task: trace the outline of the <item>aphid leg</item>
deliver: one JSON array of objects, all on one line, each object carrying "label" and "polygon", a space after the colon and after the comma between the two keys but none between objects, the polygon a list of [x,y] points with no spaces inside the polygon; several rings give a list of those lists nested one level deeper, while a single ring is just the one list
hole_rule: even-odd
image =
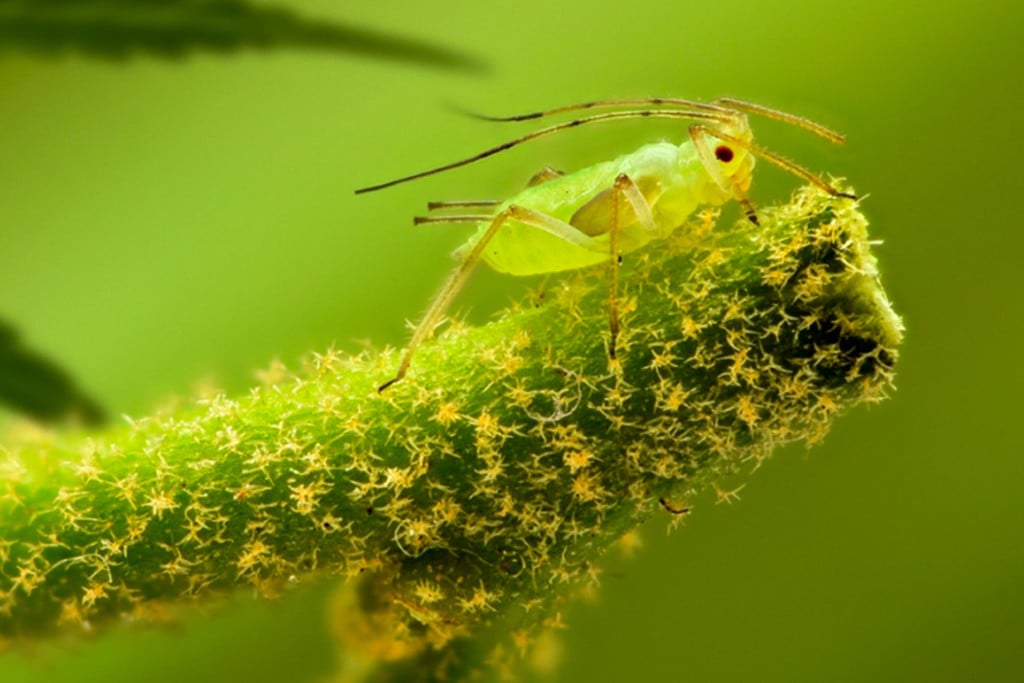
[{"label": "aphid leg", "polygon": [[[702,164],[721,189],[730,193],[741,205],[748,220],[756,225],[759,223],[755,209],[743,189],[735,182],[724,174],[716,160],[713,148],[712,138],[723,140],[722,134],[707,127],[699,124],[693,124],[687,129]],[[729,142],[737,140],[729,136]],[[740,145],[746,149],[747,145]]]},{"label": "aphid leg", "polygon": [[453,208],[465,208],[469,207],[482,208],[495,207],[501,203],[500,200],[459,200],[455,201],[432,201],[427,204],[428,211],[443,210]]},{"label": "aphid leg", "polygon": [[532,210],[512,204],[494,217],[483,217],[491,220],[490,225],[475,243],[451,274],[417,326],[401,361],[395,377],[380,386],[377,392],[382,392],[406,376],[413,355],[418,348],[430,335],[440,319],[464,285],[480,260],[488,243],[507,221],[514,220],[547,232],[578,246],[594,251],[603,251],[603,247],[593,239],[566,223]]},{"label": "aphid leg", "polygon": [[417,216],[413,218],[414,225],[432,224],[441,223],[463,223],[468,222],[477,223],[486,222],[492,219],[493,215],[483,214],[466,214],[464,215]]},{"label": "aphid leg", "polygon": [[[470,214],[453,214],[427,217],[417,216],[413,219],[414,225],[445,223],[478,223],[490,221],[494,216],[493,212],[488,213]],[[432,201],[427,204],[428,211],[442,211],[455,208],[472,208],[484,210],[492,209],[500,204],[500,200],[458,200],[456,201]]]},{"label": "aphid leg", "polygon": [[609,259],[610,275],[609,298],[609,325],[610,331],[609,356],[612,360],[616,360],[616,344],[619,331],[618,306],[618,274],[620,257],[619,250],[619,235],[622,227],[621,210],[624,201],[629,204],[635,217],[645,229],[656,233],[658,230],[652,214],[650,206],[638,186],[628,175],[623,173],[616,177],[611,194],[611,215],[609,227]]},{"label": "aphid leg", "polygon": [[619,209],[623,192],[621,188],[622,180],[628,181],[628,176],[621,174],[616,178],[611,195],[611,218],[609,228],[609,264],[610,272],[609,295],[609,322],[610,338],[608,351],[609,357],[612,361],[616,361],[616,345],[619,328],[617,293],[618,288],[619,252],[618,244],[619,238]]},{"label": "aphid leg", "polygon": [[528,180],[526,187],[531,187],[542,184],[556,178],[563,176],[564,173],[555,169],[550,166],[545,166]]},{"label": "aphid leg", "polygon": [[[633,210],[634,215],[644,229],[658,236],[666,236],[665,232],[657,227],[651,208],[651,201],[640,187],[637,182],[627,175],[623,174],[615,181]],[[655,184],[649,188],[651,195],[655,197],[660,196],[661,190],[660,184]]]},{"label": "aphid leg", "polygon": [[566,242],[590,251],[607,254],[607,247],[573,225],[531,209],[514,205],[508,208],[515,213],[515,220],[550,234]]},{"label": "aphid leg", "polygon": [[473,248],[453,271],[417,326],[401,361],[395,377],[378,387],[378,394],[399,381],[406,375],[413,355],[422,342],[428,338],[439,320],[463,286],[479,261],[484,248],[502,226],[512,216],[507,209],[495,217],[487,230],[476,243]]}]

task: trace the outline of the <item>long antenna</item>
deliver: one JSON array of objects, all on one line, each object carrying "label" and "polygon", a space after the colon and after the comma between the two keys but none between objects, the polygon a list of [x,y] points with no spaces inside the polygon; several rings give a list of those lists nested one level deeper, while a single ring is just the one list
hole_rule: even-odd
[{"label": "long antenna", "polygon": [[625,106],[673,106],[717,112],[727,116],[734,116],[739,112],[755,114],[796,126],[826,139],[835,144],[844,144],[845,136],[809,119],[743,100],[725,97],[717,98],[710,103],[703,103],[685,99],[653,97],[600,100],[574,104],[524,114],[502,117],[485,115],[458,107],[452,107],[464,115],[481,120],[496,122],[514,122],[532,120],[563,113],[599,108]]},{"label": "long antenna", "polygon": [[790,114],[774,109],[746,101],[730,98],[717,98],[714,102],[724,105],[727,109],[760,115],[764,117],[794,125],[826,139],[835,144],[844,144],[846,137],[841,134],[806,118]]},{"label": "long antenna", "polygon": [[652,98],[630,98],[599,100],[560,106],[554,108],[516,115],[501,117],[488,115],[463,108],[457,105],[450,105],[452,109],[466,116],[477,119],[494,122],[512,122],[532,120],[568,112],[611,107],[636,106],[676,106],[691,110],[700,110],[717,113],[727,116],[735,114],[735,111],[718,105],[677,98],[672,98],[650,97]]},{"label": "long antenna", "polygon": [[356,189],[356,195],[375,191],[470,164],[532,140],[564,130],[586,124],[633,118],[665,118],[712,121],[725,121],[731,117],[727,114],[701,109],[682,109],[678,110],[632,110],[591,115],[537,130],[483,151],[475,155],[454,162],[379,184]]}]

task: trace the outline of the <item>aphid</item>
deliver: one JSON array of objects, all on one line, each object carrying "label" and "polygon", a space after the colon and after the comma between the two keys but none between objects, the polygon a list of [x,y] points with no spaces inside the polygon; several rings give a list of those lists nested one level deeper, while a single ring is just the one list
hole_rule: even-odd
[{"label": "aphid", "polygon": [[478,117],[493,121],[525,121],[574,111],[616,107],[624,110],[594,114],[542,128],[462,160],[355,191],[359,195],[470,164],[533,139],[585,124],[643,117],[671,118],[694,121],[688,128],[688,138],[679,145],[666,142],[648,144],[631,153],[566,174],[547,168],[534,175],[523,190],[507,200],[429,202],[429,211],[458,209],[464,212],[418,217],[413,223],[475,223],[478,231],[452,254],[459,262],[416,328],[394,378],[379,387],[380,392],[404,378],[417,348],[426,340],[481,259],[498,271],[519,276],[577,269],[606,262],[610,271],[609,318],[610,336],[608,355],[614,361],[619,327],[617,307],[618,269],[621,256],[674,232],[699,205],[718,206],[733,198],[740,203],[750,221],[757,223],[756,213],[746,194],[751,182],[755,157],[760,157],[815,185],[833,196],[856,197],[839,191],[804,168],[754,143],[747,115],[754,114],[792,124],[840,145],[845,137],[807,119],[748,102],[724,98],[705,103],[673,98],[599,100],[509,117]]}]

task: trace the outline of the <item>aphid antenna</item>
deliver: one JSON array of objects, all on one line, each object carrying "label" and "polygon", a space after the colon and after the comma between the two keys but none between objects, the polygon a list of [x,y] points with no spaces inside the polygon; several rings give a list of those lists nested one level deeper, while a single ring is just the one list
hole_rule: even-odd
[{"label": "aphid antenna", "polygon": [[471,164],[532,140],[586,124],[636,118],[666,118],[727,123],[734,117],[730,114],[701,109],[657,110],[644,109],[596,114],[575,119],[536,130],[463,159],[383,183],[356,189],[355,194],[361,194],[376,191]]},{"label": "aphid antenna", "polygon": [[835,144],[844,144],[845,136],[809,119],[747,101],[728,97],[717,98],[710,103],[705,103],[677,98],[652,97],[599,100],[569,105],[517,115],[501,117],[482,114],[454,105],[450,105],[455,111],[472,118],[494,122],[514,122],[532,120],[568,112],[604,108],[627,106],[655,106],[678,107],[692,110],[697,109],[734,117],[738,114],[753,114],[793,125],[826,139]]},{"label": "aphid antenna", "polygon": [[746,101],[730,98],[717,98],[714,102],[722,105],[728,109],[761,116],[796,126],[836,144],[843,144],[846,140],[845,136],[809,119]]},{"label": "aphid antenna", "polygon": [[649,106],[671,106],[683,108],[689,110],[700,110],[717,113],[726,116],[732,116],[736,114],[736,110],[714,104],[676,98],[647,97],[649,98],[625,98],[598,100],[561,106],[549,109],[503,117],[483,114],[452,103],[448,105],[452,110],[462,115],[475,119],[492,122],[517,122],[537,119],[564,113],[601,108]]}]

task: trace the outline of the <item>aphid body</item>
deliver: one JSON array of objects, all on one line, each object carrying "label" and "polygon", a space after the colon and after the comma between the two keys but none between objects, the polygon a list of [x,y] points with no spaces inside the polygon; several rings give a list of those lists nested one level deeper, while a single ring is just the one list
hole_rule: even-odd
[{"label": "aphid body", "polygon": [[[628,202],[618,210],[618,251],[620,255],[639,249],[653,240],[665,238],[686,221],[698,206],[722,204],[733,197],[728,190],[718,185],[704,167],[689,139],[681,145],[664,142],[648,144],[631,153],[529,186],[495,208],[495,215],[514,206],[532,210],[570,226],[580,233],[581,240],[570,241],[562,235],[538,229],[535,225],[516,220],[507,221],[487,243],[480,258],[497,271],[521,276],[578,269],[608,261],[610,252],[612,195],[618,176],[628,177],[639,191],[650,214],[650,222],[646,224]],[[754,160],[751,154],[741,149],[722,169],[732,183],[743,190],[749,186]],[[482,222],[473,236],[454,253],[455,258],[462,260],[486,233],[490,222]]]},{"label": "aphid body", "polygon": [[671,234],[700,206],[717,206],[733,198],[741,203],[750,221],[757,222],[756,214],[746,195],[758,156],[814,184],[833,195],[845,195],[801,167],[754,143],[747,113],[755,113],[798,126],[840,144],[844,137],[811,121],[751,103],[729,99],[705,103],[674,99],[596,101],[492,121],[523,121],[581,109],[647,104],[658,108],[598,113],[535,131],[461,161],[356,191],[368,192],[472,163],[527,141],[584,124],[630,118],[657,117],[698,121],[688,126],[688,138],[678,145],[667,142],[648,144],[631,153],[565,175],[546,167],[532,178],[525,189],[505,201],[432,202],[429,209],[475,209],[476,213],[446,214],[415,218],[415,223],[477,223],[477,232],[453,253],[459,263],[417,327],[394,378],[380,387],[381,391],[404,377],[415,350],[428,336],[480,260],[498,271],[516,275],[551,273],[607,263],[610,273],[609,318],[610,326],[609,357],[614,358],[618,324],[616,299],[618,264],[621,256]]}]

